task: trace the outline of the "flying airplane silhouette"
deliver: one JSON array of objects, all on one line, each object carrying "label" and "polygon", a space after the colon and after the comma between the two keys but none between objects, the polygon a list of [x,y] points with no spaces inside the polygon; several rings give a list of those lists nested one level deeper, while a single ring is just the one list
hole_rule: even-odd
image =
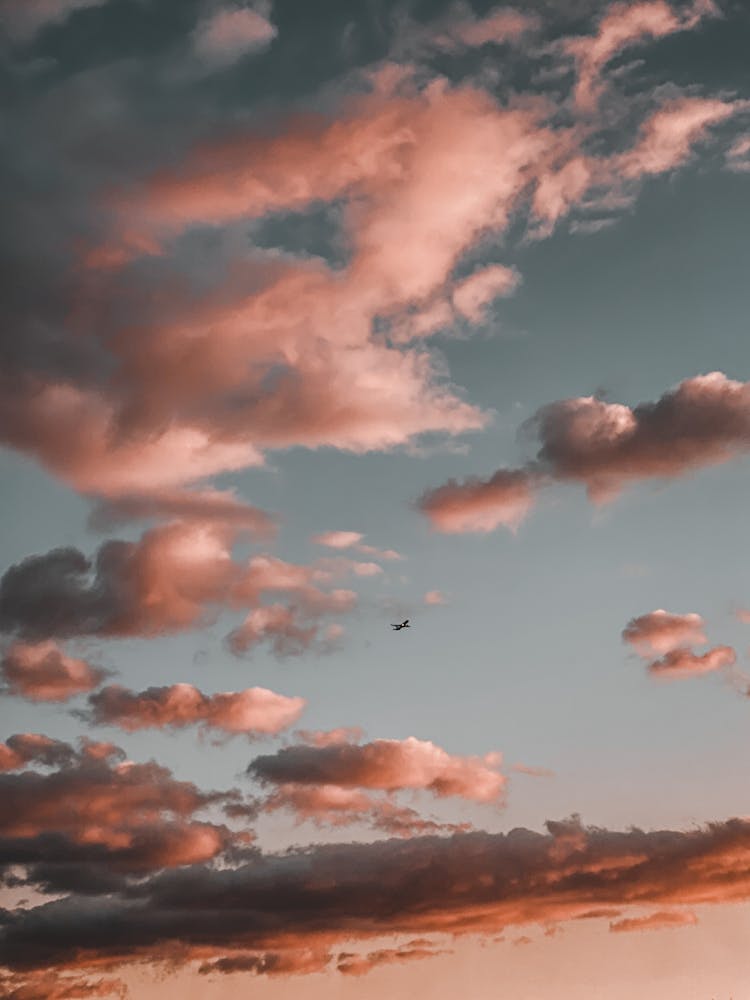
[{"label": "flying airplane silhouette", "polygon": [[402,623],[398,624],[391,624],[391,627],[395,630],[400,630],[404,628],[410,628],[409,619],[405,619]]}]

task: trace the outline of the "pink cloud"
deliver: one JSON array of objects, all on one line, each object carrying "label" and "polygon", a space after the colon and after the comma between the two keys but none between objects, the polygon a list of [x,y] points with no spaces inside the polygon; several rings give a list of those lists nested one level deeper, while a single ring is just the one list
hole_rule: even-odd
[{"label": "pink cloud", "polygon": [[644,2],[611,4],[600,19],[595,35],[565,40],[564,49],[575,57],[578,77],[574,92],[577,108],[589,112],[594,111],[606,86],[603,70],[616,55],[636,45],[694,27],[702,18],[717,15],[719,11],[710,0],[697,0],[681,14],[663,0],[644,0]]},{"label": "pink cloud", "polygon": [[489,43],[500,44],[518,41],[538,27],[540,23],[536,17],[507,7],[494,7],[482,18],[470,17],[446,22],[439,30],[431,32],[429,38],[430,43],[440,49],[455,49],[479,47]]},{"label": "pink cloud", "polygon": [[688,159],[696,143],[704,139],[709,128],[725,121],[736,113],[739,107],[738,103],[689,97],[682,97],[665,103],[645,121],[641,128],[638,140],[633,148],[616,159],[616,166],[626,178],[639,178],[645,175],[659,174],[675,169]]},{"label": "pink cloud", "polygon": [[363,536],[361,533],[352,531],[330,531],[313,536],[311,540],[316,544],[338,549],[346,549],[352,547],[362,540]]},{"label": "pink cloud", "polygon": [[678,647],[703,644],[707,641],[703,631],[704,623],[700,615],[694,613],[686,614],[674,614],[661,609],[631,619],[622,633],[623,640],[636,648],[640,655],[647,657],[653,653],[660,654],[666,653]]},{"label": "pink cloud", "polygon": [[410,737],[404,740],[378,740],[361,745],[341,743],[320,747],[299,745],[283,748],[275,754],[258,757],[249,765],[248,774],[263,782],[281,785],[337,785],[344,789],[361,788],[389,791],[408,789],[427,789],[438,798],[455,796],[486,803],[501,801],[506,779],[498,770],[501,759],[500,754],[489,754],[484,757],[454,757],[433,743]]},{"label": "pink cloud", "polygon": [[735,139],[726,154],[726,163],[728,168],[733,172],[742,173],[750,172],[750,134],[745,134]]},{"label": "pink cloud", "polygon": [[97,530],[105,530],[133,520],[155,519],[168,520],[177,519],[222,524],[247,532],[255,538],[266,541],[275,538],[278,526],[274,517],[266,512],[239,499],[234,492],[211,489],[189,491],[157,492],[145,495],[119,496],[112,499],[98,501],[88,523]]},{"label": "pink cloud", "polygon": [[725,667],[732,666],[736,661],[736,654],[733,648],[728,646],[717,646],[702,654],[698,654],[686,648],[671,649],[664,656],[648,665],[649,672],[652,676],[668,679],[680,679],[716,671]]},{"label": "pink cloud", "polygon": [[425,593],[423,600],[425,605],[432,606],[441,606],[447,604],[448,602],[446,598],[440,590],[433,590]]},{"label": "pink cloud", "polygon": [[107,671],[91,666],[87,661],[66,655],[54,641],[45,641],[37,643],[16,642],[4,651],[0,668],[8,693],[18,695],[33,701],[65,701],[79,694],[87,692],[98,686],[107,675]]},{"label": "pink cloud", "polygon": [[[233,560],[231,548],[237,528],[214,522],[178,521],[150,529],[137,542],[109,541],[102,545],[93,561],[75,549],[60,549],[27,559],[6,571],[0,582],[0,628],[28,639],[81,635],[144,636],[181,631],[203,624],[223,608],[254,609],[245,623],[232,637],[234,649],[246,648],[265,637],[273,639],[278,652],[291,641],[304,649],[318,633],[318,620],[326,615],[348,612],[356,605],[357,593],[347,589],[322,589],[319,583],[328,583],[338,576],[372,574],[372,566],[345,560],[308,566],[292,564],[268,555],[258,555],[245,562]],[[269,595],[286,597],[292,604],[263,606],[262,599]],[[327,643],[338,637],[338,631],[323,631]]]},{"label": "pink cloud", "polygon": [[537,460],[556,478],[577,480],[585,483],[592,501],[602,502],[616,495],[628,482],[655,477],[678,477],[705,466],[726,462],[750,448],[750,384],[728,379],[723,373],[715,372],[684,380],[653,403],[641,403],[635,408],[590,397],[573,398],[550,404],[539,410],[531,423],[542,441]]},{"label": "pink cloud", "polygon": [[469,320],[475,323],[481,322],[484,317],[487,306],[496,298],[511,295],[522,281],[520,275],[515,269],[499,265],[492,265],[475,272],[456,286],[453,292],[453,303],[456,309]]},{"label": "pink cloud", "polygon": [[200,23],[193,33],[193,41],[196,54],[210,65],[223,66],[233,63],[247,53],[260,51],[268,46],[278,34],[277,29],[263,14],[249,6],[224,7]]},{"label": "pink cloud", "polygon": [[251,737],[277,734],[297,721],[306,704],[304,698],[283,696],[267,689],[256,687],[237,692],[221,692],[208,696],[189,684],[181,683],[166,687],[153,687],[140,692],[131,691],[118,685],[110,685],[89,697],[87,718],[95,724],[116,726],[130,732],[148,728],[180,728],[199,725],[206,731],[213,730],[230,735],[242,734]]},{"label": "pink cloud", "polygon": [[534,504],[534,478],[523,470],[511,470],[501,469],[488,479],[470,478],[461,483],[451,480],[439,487],[424,493],[418,502],[418,507],[428,518],[435,529],[445,533],[489,532],[502,525],[512,530],[516,529]]}]

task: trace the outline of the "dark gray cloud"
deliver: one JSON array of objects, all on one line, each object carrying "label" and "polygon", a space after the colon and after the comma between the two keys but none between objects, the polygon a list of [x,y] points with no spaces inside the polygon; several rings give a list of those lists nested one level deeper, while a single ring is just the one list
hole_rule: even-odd
[{"label": "dark gray cloud", "polygon": [[[611,918],[632,906],[654,904],[676,906],[747,899],[750,895],[750,823],[735,819],[687,831],[614,831],[583,827],[575,820],[548,824],[546,835],[519,828],[506,834],[472,833],[445,838],[419,837],[411,840],[322,846],[278,856],[266,855],[228,871],[194,866],[159,874],[134,885],[127,893],[107,898],[70,897],[35,909],[6,913],[0,933],[0,959],[14,969],[47,968],[108,958],[114,964],[148,956],[155,960],[161,955],[189,960],[192,946],[222,952],[281,950],[288,954],[326,942],[392,934],[495,933],[504,927],[591,917],[606,911]],[[169,944],[180,940],[180,950]]]}]

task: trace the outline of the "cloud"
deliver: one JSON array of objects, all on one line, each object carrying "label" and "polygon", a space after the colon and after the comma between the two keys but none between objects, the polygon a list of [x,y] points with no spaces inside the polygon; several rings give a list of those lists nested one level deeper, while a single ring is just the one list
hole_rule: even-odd
[{"label": "cloud", "polygon": [[500,469],[485,481],[475,476],[460,483],[452,479],[436,489],[426,491],[417,502],[417,506],[428,518],[435,529],[445,533],[490,532],[502,525],[514,531],[534,504],[535,477],[524,470]]},{"label": "cloud", "polygon": [[13,41],[20,43],[29,43],[43,29],[49,26],[62,24],[78,10],[99,6],[107,2],[107,0],[1,0],[0,9],[7,32]]},{"label": "cloud", "polygon": [[665,102],[642,126],[638,140],[633,148],[619,158],[618,165],[625,178],[641,178],[645,175],[657,175],[674,169],[688,159],[696,143],[704,139],[709,128],[725,121],[736,113],[741,105],[730,102],[689,97],[683,97]]},{"label": "cloud", "polygon": [[676,679],[699,675],[711,672],[734,665],[736,661],[736,654],[733,648],[728,646],[716,646],[702,654],[698,654],[688,649],[682,648],[670,650],[659,659],[652,662],[648,665],[648,671],[653,676],[668,679]]},{"label": "cloud", "polygon": [[31,763],[47,767],[63,766],[72,762],[77,757],[71,744],[38,734],[27,733],[14,735],[8,738],[4,744],[0,744],[0,771],[17,770]]},{"label": "cloud", "polygon": [[[230,640],[237,650],[285,631],[303,643],[317,635],[319,618],[329,614],[346,612],[356,604],[356,592],[342,589],[324,590],[317,584],[362,569],[362,564],[347,561],[306,566],[289,563],[271,556],[259,555],[244,563],[232,560],[231,548],[237,526],[189,520],[173,522],[150,529],[136,542],[106,541],[91,560],[74,548],[59,549],[26,559],[7,570],[0,581],[0,630],[29,639],[83,635],[118,636],[150,636],[197,627],[222,608],[254,609]],[[292,600],[292,605],[261,605],[264,596],[282,594]]]},{"label": "cloud", "polygon": [[20,696],[33,701],[65,701],[79,694],[88,692],[97,687],[109,673],[104,670],[94,667],[84,660],[68,656],[52,640],[38,643],[15,642],[4,650],[0,664],[0,671],[5,682],[7,693]]},{"label": "cloud", "polygon": [[0,974],[0,985],[6,1000],[83,1000],[87,998],[118,997],[122,999],[127,996],[127,986],[122,980],[110,978],[99,978],[93,979],[76,976],[60,976],[55,973],[44,973],[26,976]]},{"label": "cloud", "polygon": [[590,501],[601,504],[614,499],[628,484],[652,478],[677,478],[711,465],[727,462],[750,450],[750,384],[732,380],[719,371],[685,379],[658,399],[632,407],[591,396],[564,399],[543,406],[524,424],[524,432],[537,438],[540,446],[534,459],[520,469],[501,468],[487,479],[471,478],[462,483],[452,480],[423,494],[417,505],[436,529],[445,532],[489,532],[501,524],[514,529],[533,506],[536,490],[555,482],[579,482],[586,487]]},{"label": "cloud", "polygon": [[448,602],[446,598],[440,590],[432,590],[425,593],[423,600],[425,605],[430,606],[439,606],[447,604]]},{"label": "cloud", "polygon": [[277,734],[297,721],[306,704],[304,698],[284,696],[264,688],[255,687],[238,692],[221,692],[208,696],[190,684],[181,683],[165,687],[152,687],[137,693],[118,685],[110,685],[88,697],[89,711],[83,715],[93,724],[115,726],[130,732],[150,728],[181,728],[198,725],[205,731],[213,730],[229,735],[243,734],[252,737]]},{"label": "cloud", "polygon": [[393,549],[387,549],[383,550],[365,543],[363,534],[358,532],[342,530],[325,532],[312,536],[311,541],[316,544],[339,550],[343,550],[352,548],[362,554],[388,561],[401,560],[403,557]]},{"label": "cloud", "polygon": [[645,2],[610,4],[598,22],[596,34],[563,40],[561,48],[574,57],[577,68],[577,79],[574,92],[575,102],[580,110],[591,113],[595,110],[606,88],[606,82],[603,72],[608,63],[620,53],[649,40],[660,38],[695,27],[703,18],[718,15],[718,10],[711,0],[698,0],[679,12],[663,0],[645,0]]},{"label": "cloud", "polygon": [[331,954],[321,950],[307,949],[292,953],[269,952],[252,955],[238,955],[222,958],[201,964],[198,969],[200,975],[245,973],[272,976],[305,975],[324,971],[331,961]]},{"label": "cloud", "polygon": [[511,295],[522,281],[520,275],[515,269],[498,265],[493,265],[474,272],[455,287],[453,293],[453,305],[460,313],[472,322],[479,323],[484,319],[487,307],[496,298]]},{"label": "cloud", "polygon": [[406,789],[426,789],[438,798],[456,796],[483,803],[500,802],[505,785],[505,779],[498,771],[501,756],[491,753],[483,758],[452,756],[435,744],[410,737],[404,740],[378,740],[361,745],[341,743],[321,747],[299,745],[282,748],[274,754],[257,757],[249,766],[246,773],[265,784],[337,785],[343,788],[364,788],[391,791]]},{"label": "cloud", "polygon": [[266,512],[241,501],[232,491],[206,490],[166,492],[146,495],[121,496],[115,499],[101,500],[96,503],[89,520],[89,525],[96,530],[104,531],[134,520],[188,520],[229,525],[260,540],[267,541],[274,538],[278,527],[275,518]]},{"label": "cloud", "polygon": [[12,971],[84,969],[105,961],[110,968],[169,955],[176,966],[197,957],[206,963],[238,951],[292,956],[311,950],[329,950],[337,942],[351,944],[386,935],[472,934],[493,936],[505,929],[607,916],[635,917],[646,907],[658,910],[745,901],[750,897],[750,822],[736,818],[688,830],[618,831],[585,827],[575,820],[549,822],[546,834],[518,828],[507,834],[478,832],[448,837],[429,836],[358,844],[328,844],[275,855],[256,854],[236,867],[191,866],[147,877],[127,890],[99,898],[68,897],[36,908],[14,910],[0,927],[0,960]]},{"label": "cloud", "polygon": [[610,932],[616,933],[696,925],[698,921],[694,913],[687,911],[658,911],[643,917],[628,918],[610,923]]},{"label": "cloud", "polygon": [[413,941],[394,949],[381,949],[364,954],[345,952],[341,953],[337,956],[336,965],[337,970],[343,974],[357,976],[366,975],[375,968],[384,964],[424,959],[451,952],[441,949],[437,949],[428,942]]},{"label": "cloud", "polygon": [[634,618],[629,621],[622,633],[623,640],[636,648],[640,655],[648,657],[652,653],[660,654],[669,652],[677,647],[702,644],[707,641],[704,632],[704,622],[700,615],[694,613],[686,614],[672,614],[660,608],[654,611]]},{"label": "cloud", "polygon": [[277,28],[259,11],[250,6],[228,6],[221,9],[198,25],[193,34],[193,42],[196,55],[211,66],[220,67],[231,65],[246,54],[261,51],[269,46],[278,33]]},{"label": "cloud", "polygon": [[5,762],[8,771],[34,763],[55,769],[46,775],[33,770],[0,774],[0,794],[5,805],[0,820],[0,850],[4,867],[21,864],[28,866],[25,883],[46,886],[48,891],[79,891],[85,894],[114,891],[123,881],[118,873],[138,873],[207,861],[243,840],[225,826],[194,819],[194,814],[204,809],[238,801],[239,793],[203,792],[190,782],[175,780],[169,770],[152,762],[140,764],[125,760],[123,751],[111,745],[81,741],[79,750],[49,738],[28,734],[11,737],[0,749],[0,759],[9,752],[19,759]]}]

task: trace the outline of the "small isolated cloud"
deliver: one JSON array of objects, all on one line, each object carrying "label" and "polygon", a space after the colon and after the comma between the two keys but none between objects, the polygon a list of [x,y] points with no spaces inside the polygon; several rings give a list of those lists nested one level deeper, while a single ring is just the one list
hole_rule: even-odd
[{"label": "small isolated cloud", "polygon": [[736,661],[736,654],[733,648],[728,646],[717,646],[702,654],[698,654],[688,649],[675,649],[668,652],[661,658],[652,662],[648,666],[648,671],[652,676],[668,679],[678,679],[701,675],[734,665]]},{"label": "small isolated cloud", "polygon": [[680,927],[697,925],[698,919],[692,911],[658,911],[642,917],[627,918],[610,923],[609,928],[610,932],[617,933]]},{"label": "small isolated cloud", "polygon": [[446,605],[448,601],[444,594],[438,590],[432,590],[425,593],[423,600],[425,605],[430,606],[437,606]]},{"label": "small isolated cloud", "polygon": [[150,728],[176,729],[199,725],[205,731],[212,730],[229,735],[243,734],[251,737],[277,734],[297,721],[305,706],[305,699],[298,697],[288,697],[260,687],[251,688],[238,692],[221,692],[208,696],[190,684],[183,683],[165,687],[152,687],[140,692],[132,691],[118,685],[110,685],[88,697],[89,710],[83,716],[94,724],[115,726],[130,732]]},{"label": "small isolated cloud", "polygon": [[512,771],[529,776],[543,778],[548,778],[555,777],[555,771],[542,767],[537,767],[528,765],[521,763],[514,763],[511,767]]},{"label": "small isolated cloud", "polygon": [[470,478],[461,483],[451,480],[438,488],[425,492],[417,502],[417,506],[428,518],[435,529],[444,533],[489,532],[502,525],[514,531],[534,504],[534,478],[523,470],[500,469],[488,479]]},{"label": "small isolated cloud", "polygon": [[85,660],[69,656],[53,641],[44,641],[36,643],[15,642],[3,652],[0,668],[5,684],[5,692],[34,701],[66,701],[75,696],[92,690],[104,680],[108,672],[93,666]]},{"label": "small isolated cloud", "polygon": [[629,621],[622,633],[623,640],[633,646],[641,656],[647,657],[653,654],[663,654],[678,647],[703,644],[707,641],[704,632],[704,622],[700,615],[694,613],[684,614],[672,614],[660,608],[654,611],[634,618]]},{"label": "small isolated cloud", "polygon": [[315,544],[339,550],[353,549],[361,554],[388,561],[400,560],[403,558],[400,553],[392,549],[380,549],[364,542],[364,535],[359,532],[344,530],[334,530],[325,532],[312,536],[311,541]]},{"label": "small isolated cloud", "polygon": [[278,33],[277,29],[266,16],[257,9],[249,6],[227,6],[199,24],[193,35],[194,49],[199,58],[211,66],[220,67],[230,65],[248,53],[260,51],[270,45]]},{"label": "small isolated cloud", "polygon": [[455,287],[453,294],[453,304],[457,311],[474,323],[481,322],[488,307],[494,299],[511,295],[521,283],[521,276],[516,269],[499,265],[492,265],[472,274]]}]

